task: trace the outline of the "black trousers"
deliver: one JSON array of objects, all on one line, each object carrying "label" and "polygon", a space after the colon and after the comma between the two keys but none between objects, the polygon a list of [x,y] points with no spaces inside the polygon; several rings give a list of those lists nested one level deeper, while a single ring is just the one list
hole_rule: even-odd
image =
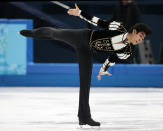
[{"label": "black trousers", "polygon": [[91,115],[89,103],[89,97],[91,80],[92,70],[92,53],[89,46],[89,42],[91,30],[87,29],[58,29],[50,27],[42,27],[32,30],[32,36],[37,39],[46,39],[62,41],[66,43],[75,49],[79,59],[78,60],[79,65],[80,81],[80,89],[79,100],[78,117],[81,118],[87,118],[91,117]]}]

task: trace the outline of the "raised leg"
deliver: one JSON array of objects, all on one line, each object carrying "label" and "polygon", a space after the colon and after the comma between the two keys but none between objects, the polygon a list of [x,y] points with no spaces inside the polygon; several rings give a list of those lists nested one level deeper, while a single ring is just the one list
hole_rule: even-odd
[{"label": "raised leg", "polygon": [[90,30],[86,29],[58,29],[50,27],[41,27],[39,28],[38,28],[30,30],[22,30],[21,29],[20,34],[27,37],[32,37],[36,39],[51,40],[55,40],[62,41],[68,44],[76,49],[77,48],[81,48],[82,45],[83,47],[82,43],[85,43],[86,39],[87,41],[87,45],[88,43],[88,42]]}]

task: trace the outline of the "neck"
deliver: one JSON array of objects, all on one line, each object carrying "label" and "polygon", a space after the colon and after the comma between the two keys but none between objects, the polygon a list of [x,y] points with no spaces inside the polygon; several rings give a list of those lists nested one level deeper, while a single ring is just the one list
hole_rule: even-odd
[{"label": "neck", "polygon": [[126,39],[127,37],[127,42],[130,43],[132,43],[132,40],[131,33],[128,33]]}]

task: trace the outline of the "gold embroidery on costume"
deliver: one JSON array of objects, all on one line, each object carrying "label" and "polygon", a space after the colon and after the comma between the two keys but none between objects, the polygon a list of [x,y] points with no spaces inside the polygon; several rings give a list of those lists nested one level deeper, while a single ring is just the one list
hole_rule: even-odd
[{"label": "gold embroidery on costume", "polygon": [[89,44],[91,49],[92,49],[92,36],[94,31],[92,31],[90,36],[90,40]]},{"label": "gold embroidery on costume", "polygon": [[110,38],[101,38],[103,39],[98,39],[92,42],[91,42],[93,47],[98,50],[103,51],[114,51],[112,48]]},{"label": "gold embroidery on costume", "polygon": [[[127,55],[131,54],[132,50],[131,49],[131,44],[130,46],[129,42],[127,46],[123,48],[118,50],[114,50],[111,44],[111,41],[109,37],[102,38],[94,40],[93,42],[92,39],[92,38],[94,31],[92,31],[90,36],[90,40],[89,44],[91,49],[99,50],[100,51],[104,51],[109,52],[107,51],[116,52],[121,52],[123,50],[124,50],[123,52],[126,56]],[[124,25],[120,25],[117,30],[120,32],[126,33],[128,31],[122,26]]]}]

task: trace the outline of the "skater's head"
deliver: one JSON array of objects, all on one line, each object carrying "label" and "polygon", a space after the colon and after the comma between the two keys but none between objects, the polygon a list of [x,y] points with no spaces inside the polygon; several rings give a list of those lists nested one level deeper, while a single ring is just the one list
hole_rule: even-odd
[{"label": "skater's head", "polygon": [[129,35],[130,42],[134,45],[141,43],[145,38],[147,36],[151,34],[152,32],[151,28],[147,25],[142,23],[138,23],[136,24],[128,31]]}]

